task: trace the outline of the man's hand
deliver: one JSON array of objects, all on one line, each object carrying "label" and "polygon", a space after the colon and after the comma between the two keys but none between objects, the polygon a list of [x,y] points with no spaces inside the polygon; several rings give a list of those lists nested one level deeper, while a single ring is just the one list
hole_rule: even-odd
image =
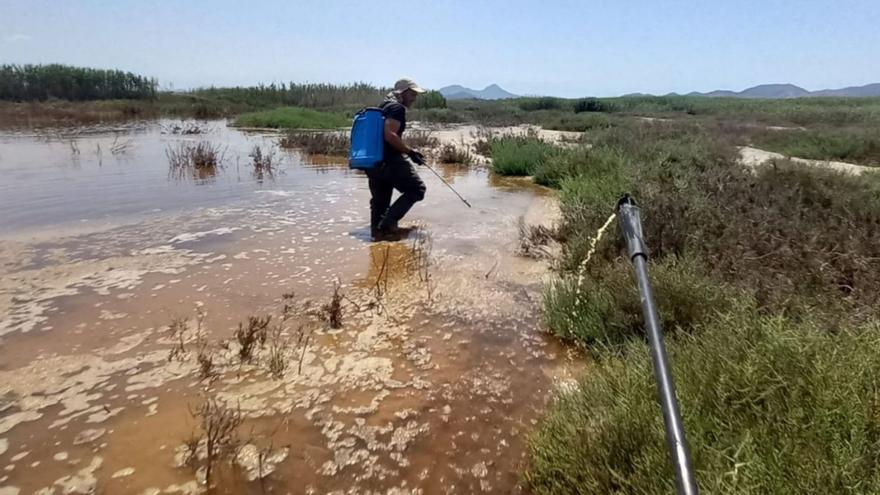
[{"label": "man's hand", "polygon": [[408,155],[412,161],[419,165],[425,165],[425,159],[424,155],[420,152],[416,150],[410,150]]}]

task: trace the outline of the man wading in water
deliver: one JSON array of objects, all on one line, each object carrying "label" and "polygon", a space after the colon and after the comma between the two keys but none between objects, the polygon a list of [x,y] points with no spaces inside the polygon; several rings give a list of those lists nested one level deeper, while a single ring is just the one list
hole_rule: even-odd
[{"label": "man wading in water", "polygon": [[[424,155],[406,145],[402,139],[406,124],[406,110],[412,106],[419,94],[426,91],[409,78],[397,81],[392,92],[387,95],[380,107],[385,118],[383,162],[377,168],[367,171],[371,196],[371,236],[374,241],[399,239],[411,229],[401,229],[397,223],[410,209],[415,203],[423,199],[426,191],[425,185],[415,170],[414,164],[424,165]],[[398,190],[401,194],[395,202],[390,204],[394,188]]]}]

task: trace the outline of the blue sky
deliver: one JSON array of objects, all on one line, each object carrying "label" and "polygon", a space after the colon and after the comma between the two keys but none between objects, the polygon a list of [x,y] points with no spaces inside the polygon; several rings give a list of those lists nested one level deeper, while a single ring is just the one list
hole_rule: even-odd
[{"label": "blue sky", "polygon": [[494,82],[515,93],[572,96],[724,89],[740,90],[759,83],[791,82],[812,90],[880,82],[880,0],[794,1],[774,0],[682,1],[644,0],[592,1],[431,1],[427,2],[317,1],[88,1],[0,0],[0,63],[60,63],[129,70],[159,78],[162,85],[183,88],[206,85],[234,85],[278,81],[346,82],[363,81],[386,85],[405,75],[432,89],[454,83],[481,88]]}]

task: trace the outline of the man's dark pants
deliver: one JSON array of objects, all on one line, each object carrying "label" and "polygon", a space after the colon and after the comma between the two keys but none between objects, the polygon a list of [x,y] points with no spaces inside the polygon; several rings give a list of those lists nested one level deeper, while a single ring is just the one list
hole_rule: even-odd
[{"label": "man's dark pants", "polygon": [[[414,164],[405,156],[397,153],[387,153],[384,162],[378,168],[367,171],[372,198],[370,203],[371,211],[371,230],[375,232],[381,230],[388,230],[397,227],[397,223],[410,209],[417,202],[423,200],[426,190],[425,185],[415,170]],[[394,188],[402,194],[392,205],[391,201]]]}]

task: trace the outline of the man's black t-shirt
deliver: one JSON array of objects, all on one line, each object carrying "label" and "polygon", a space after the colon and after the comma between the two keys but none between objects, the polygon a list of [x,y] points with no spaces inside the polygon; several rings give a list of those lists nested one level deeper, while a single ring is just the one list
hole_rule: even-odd
[{"label": "man's black t-shirt", "polygon": [[[405,106],[398,102],[389,99],[385,101],[380,105],[383,115],[386,119],[390,118],[400,122],[400,126],[397,132],[397,135],[402,137],[406,126],[406,110]],[[384,144],[384,155],[389,156],[392,154],[401,154],[386,141]]]}]

